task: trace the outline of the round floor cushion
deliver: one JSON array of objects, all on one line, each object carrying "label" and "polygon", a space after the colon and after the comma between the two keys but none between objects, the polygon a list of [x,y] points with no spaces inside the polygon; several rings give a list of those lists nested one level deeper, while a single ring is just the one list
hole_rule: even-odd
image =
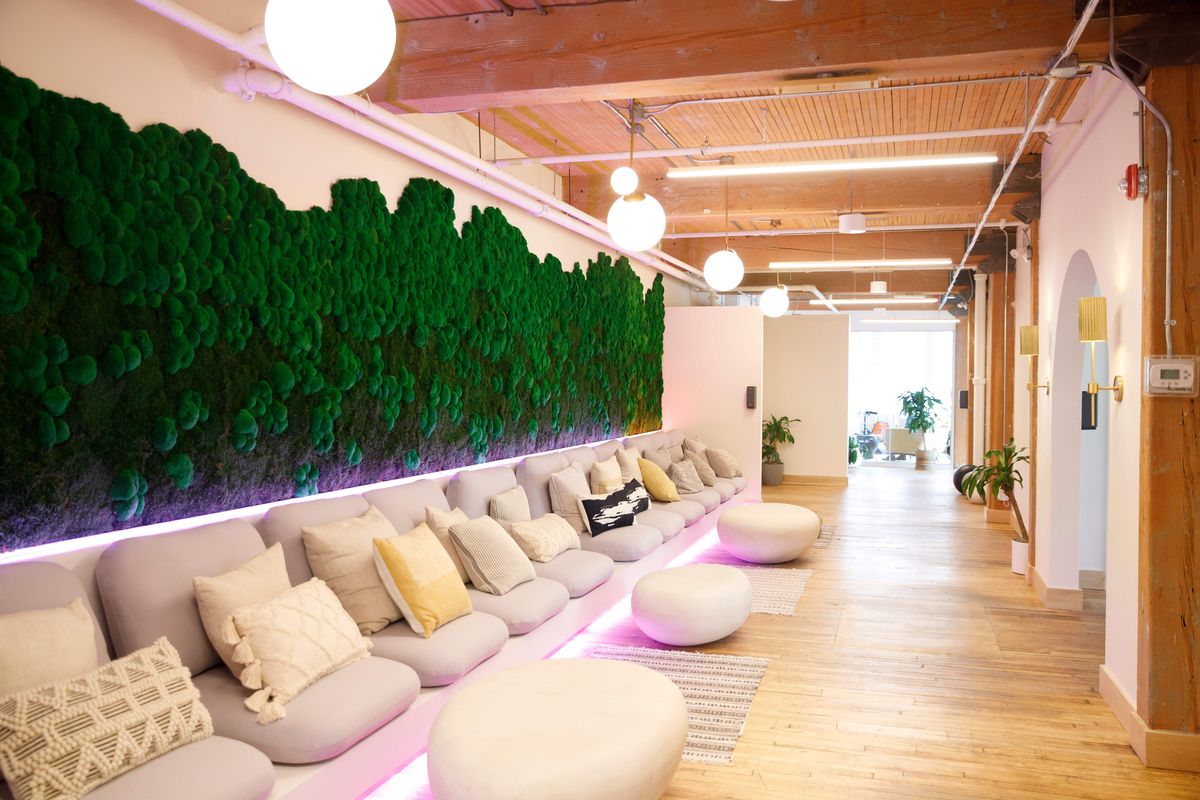
[{"label": "round floor cushion", "polygon": [[433,795],[440,800],[638,800],[661,797],[680,761],[687,734],[687,709],[682,693],[669,679],[645,667],[622,662],[586,659],[536,661],[479,679],[463,688],[437,715],[428,743],[428,768]]},{"label": "round floor cushion", "polygon": [[727,510],[719,518],[717,527],[719,539],[728,552],[740,559],[754,563],[781,563],[795,559],[815,543],[820,533],[820,518],[813,511],[798,505],[779,503],[744,504]]},{"label": "round floor cushion", "polygon": [[676,646],[689,646],[712,642],[730,635],[746,621],[751,609],[751,586],[746,574],[734,567],[711,564],[694,564],[650,573],[638,580],[632,594],[632,610],[635,623],[647,636],[661,643]]}]

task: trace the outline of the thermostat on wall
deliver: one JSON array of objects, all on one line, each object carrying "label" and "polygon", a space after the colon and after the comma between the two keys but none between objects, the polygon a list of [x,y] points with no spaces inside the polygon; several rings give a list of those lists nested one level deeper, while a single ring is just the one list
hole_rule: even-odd
[{"label": "thermostat on wall", "polygon": [[1144,380],[1144,393],[1149,396],[1195,397],[1197,393],[1197,376],[1198,356],[1148,356],[1145,361]]}]

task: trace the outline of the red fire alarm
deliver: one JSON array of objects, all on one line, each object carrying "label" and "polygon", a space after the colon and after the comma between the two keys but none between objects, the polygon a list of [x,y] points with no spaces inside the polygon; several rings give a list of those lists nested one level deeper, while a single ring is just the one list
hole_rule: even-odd
[{"label": "red fire alarm", "polygon": [[1125,193],[1127,200],[1135,200],[1146,195],[1148,191],[1148,175],[1145,169],[1135,163],[1127,166],[1125,172],[1125,176],[1119,183],[1119,188]]}]

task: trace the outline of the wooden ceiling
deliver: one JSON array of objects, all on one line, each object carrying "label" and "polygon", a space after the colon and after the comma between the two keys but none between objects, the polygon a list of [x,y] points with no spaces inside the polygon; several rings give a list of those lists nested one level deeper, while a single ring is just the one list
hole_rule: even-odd
[{"label": "wooden ceiling", "polygon": [[[1074,0],[846,0],[829,3],[732,0],[391,0],[401,24],[397,60],[370,92],[373,100],[403,112],[457,112],[529,156],[623,152],[630,146],[627,118],[632,97],[647,111],[636,150],[707,146],[704,164],[721,155],[722,146],[945,132],[1023,126],[1046,80],[1041,77],[1075,26]],[[728,202],[731,231],[836,228],[838,212],[852,210],[869,214],[869,225],[973,224],[978,221],[998,181],[1001,167],[981,166],[729,179]],[[722,245],[726,189],[723,179],[668,180],[666,169],[690,164],[687,157],[637,159],[643,188],[661,201],[670,219],[664,249],[696,266]],[[1007,161],[1020,137],[1009,134],[737,153],[738,164],[901,155],[989,152]],[[817,235],[734,239],[749,269],[796,256],[882,252],[884,237]],[[592,159],[550,166],[562,177],[564,194],[575,206],[602,219],[615,198],[607,177],[622,161]],[[966,232],[890,232],[886,238],[887,255],[962,256]],[[991,218],[1012,220],[1017,202],[1036,209],[1040,191],[1038,158],[1047,137],[1038,133],[1020,156],[1028,163]],[[1083,81],[1057,80],[1041,122],[1062,117]],[[1099,58],[1107,51],[1107,19],[1087,27],[1077,51],[1082,59]],[[945,270],[896,277],[915,286],[947,281]],[[863,283],[857,277],[803,276],[819,286]],[[676,233],[711,233],[713,238],[670,239]],[[969,263],[999,256],[995,246]],[[491,142],[484,136],[481,156],[489,159]],[[748,285],[774,277],[748,275]],[[1119,32],[1138,21],[1122,17]]]}]

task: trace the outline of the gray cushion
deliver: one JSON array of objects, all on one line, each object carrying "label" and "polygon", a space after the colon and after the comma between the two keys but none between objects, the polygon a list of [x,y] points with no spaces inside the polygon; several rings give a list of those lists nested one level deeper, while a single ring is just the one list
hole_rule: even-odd
[{"label": "gray cushion", "polygon": [[518,483],[524,487],[530,504],[531,515],[536,518],[552,511],[549,492],[549,476],[553,473],[566,468],[570,462],[562,453],[545,453],[523,459],[516,467],[515,473]]},{"label": "gray cushion", "polygon": [[303,764],[323,761],[338,755],[407,709],[419,694],[420,683],[416,673],[405,665],[385,658],[369,657],[350,664],[317,681],[286,704],[286,717],[263,726],[257,722],[257,716],[242,704],[250,692],[223,666],[196,676],[193,681],[212,717],[215,733],[250,744],[276,763]]},{"label": "gray cushion", "polygon": [[652,502],[652,510],[668,511],[683,517],[686,525],[690,526],[703,517],[706,512],[702,504],[691,499],[682,499],[675,502]]},{"label": "gray cushion", "polygon": [[683,517],[673,512],[653,508],[635,515],[635,524],[656,528],[661,534],[664,541],[671,539],[683,530],[686,524]]},{"label": "gray cushion", "polygon": [[617,441],[613,440],[592,446],[596,461],[601,461],[613,456],[622,445]]},{"label": "gray cushion", "polygon": [[581,535],[581,544],[584,551],[601,553],[619,562],[637,561],[657,548],[663,541],[663,535],[655,528],[636,524],[631,526],[615,529],[593,537],[586,535]]},{"label": "gray cushion", "polygon": [[115,653],[119,657],[149,645],[164,635],[178,651],[183,663],[196,675],[221,663],[205,632],[194,597],[193,580],[194,576],[216,576],[235,568],[266,549],[256,529],[245,520],[230,520],[210,525],[153,536],[131,538],[114,543],[103,551],[96,566],[96,579]]},{"label": "gray cushion", "polygon": [[558,613],[565,607],[569,599],[568,591],[561,583],[539,577],[515,587],[504,595],[493,595],[469,587],[468,592],[473,608],[477,611],[497,617],[503,621],[511,635],[521,635],[527,633]]},{"label": "gray cushion", "polygon": [[516,477],[510,467],[493,467],[483,469],[465,470],[458,472],[447,486],[446,496],[451,508],[459,507],[472,519],[488,515],[489,511],[488,505],[490,498],[516,486]]},{"label": "gray cushion", "polygon": [[644,459],[650,461],[660,467],[665,473],[668,472],[672,463],[671,457],[665,448],[648,448],[643,451],[642,456]]},{"label": "gray cushion", "polygon": [[407,623],[400,621],[373,635],[373,656],[385,658],[409,665],[417,674],[422,686],[430,687],[446,685],[454,682],[501,649],[509,637],[508,628],[502,620],[488,614],[475,612],[454,620],[440,627],[427,639],[415,634]]},{"label": "gray cushion", "polygon": [[738,491],[731,479],[717,478],[710,488],[718,493],[722,503],[732,498]]},{"label": "gray cushion", "polygon": [[600,553],[580,550],[567,550],[547,563],[534,562],[533,566],[539,577],[551,580],[563,585],[572,599],[586,594],[609,579],[614,572],[615,564],[611,558]]},{"label": "gray cushion", "polygon": [[425,479],[402,485],[366,492],[363,496],[367,502],[380,509],[398,531],[402,533],[410,530],[426,520],[426,507],[434,507],[448,512],[451,508],[440,485],[435,480]]},{"label": "gray cushion", "polygon": [[283,547],[288,574],[293,585],[298,585],[312,578],[313,574],[309,565],[302,537],[302,528],[306,526],[318,526],[359,516],[367,512],[369,503],[361,496],[351,495],[346,497],[324,498],[276,506],[270,509],[258,524],[262,538],[268,547],[277,542]]},{"label": "gray cushion", "polygon": [[212,736],[168,752],[135,769],[120,776],[87,794],[85,800],[211,800],[218,797],[224,800],[260,800],[269,796],[275,784],[275,770],[266,756],[247,744],[219,736]]},{"label": "gray cushion", "polygon": [[65,607],[76,599],[80,599],[96,621],[95,635],[98,663],[105,664],[110,660],[107,645],[101,632],[101,621],[89,602],[85,589],[73,572],[59,564],[51,562],[30,561],[8,564],[0,567],[0,614]]},{"label": "gray cushion", "polygon": [[733,483],[736,490],[739,493],[745,490],[747,486],[747,482],[745,476],[736,476],[736,477],[725,479]]},{"label": "gray cushion", "polygon": [[721,495],[714,488],[705,488],[698,492],[686,493],[680,492],[681,501],[693,501],[698,503],[703,506],[705,513],[715,510],[719,506],[722,501]]}]

